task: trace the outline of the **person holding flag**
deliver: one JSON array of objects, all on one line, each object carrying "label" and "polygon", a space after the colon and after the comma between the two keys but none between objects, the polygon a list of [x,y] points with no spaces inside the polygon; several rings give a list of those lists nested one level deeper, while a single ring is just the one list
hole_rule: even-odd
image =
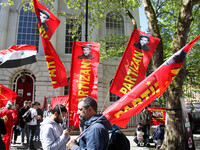
[{"label": "person holding flag", "polygon": [[11,142],[12,132],[13,124],[15,124],[15,122],[17,119],[17,117],[14,112],[12,108],[13,104],[12,106],[12,101],[8,101],[6,105],[6,108],[0,111],[0,117],[5,118],[7,118],[7,122],[6,120],[5,124],[7,132],[4,136],[3,134],[3,141],[6,145],[6,150],[10,150],[10,146]]},{"label": "person holding flag", "polygon": [[112,127],[108,120],[104,117],[100,117],[100,115],[97,115],[97,102],[91,97],[85,97],[81,99],[78,104],[78,110],[77,114],[82,118],[85,120],[84,129],[86,129],[82,133],[79,140],[78,145],[77,142],[75,140],[71,139],[67,144],[67,148],[69,149],[76,150],[80,149],[97,150],[104,150],[108,148],[108,144],[109,138],[108,130],[110,130],[113,128]]},{"label": "person holding flag", "polygon": [[67,114],[67,110],[64,105],[58,104],[57,104],[52,111],[52,115],[49,117],[45,118],[43,122],[41,124],[41,129],[40,136],[43,150],[50,150],[48,149],[57,150],[66,150],[66,144],[70,137],[71,129],[69,128],[65,130],[63,130],[60,124],[61,123],[63,122],[63,116],[64,118]]}]

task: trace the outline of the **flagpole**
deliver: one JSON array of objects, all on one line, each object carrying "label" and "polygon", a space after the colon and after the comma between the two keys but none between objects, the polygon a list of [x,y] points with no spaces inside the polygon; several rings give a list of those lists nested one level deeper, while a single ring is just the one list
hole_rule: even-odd
[{"label": "flagpole", "polygon": [[86,129],[75,139],[76,141],[84,135],[88,129],[89,129],[98,121],[105,116],[103,115],[101,116],[95,121]]},{"label": "flagpole", "polygon": [[86,0],[86,16],[85,20],[86,18],[85,31],[85,40],[87,43],[88,39],[88,0]]},{"label": "flagpole", "polygon": [[109,92],[107,92],[107,95],[105,100],[104,101],[102,109],[100,113],[101,115],[105,106],[105,104],[108,98]]}]

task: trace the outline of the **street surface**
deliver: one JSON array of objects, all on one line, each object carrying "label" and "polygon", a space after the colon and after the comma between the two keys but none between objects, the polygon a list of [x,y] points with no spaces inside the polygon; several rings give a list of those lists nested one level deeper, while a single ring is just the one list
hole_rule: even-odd
[{"label": "street surface", "polygon": [[[22,146],[20,145],[21,143],[20,144],[21,140],[21,136],[18,136],[17,143],[15,144],[11,144],[11,150],[24,150],[28,149],[27,146],[28,145]],[[127,136],[130,142],[131,146],[131,150],[149,150],[149,148],[145,147],[139,147],[133,142],[133,138],[135,137],[131,136]],[[196,150],[200,150],[200,133],[196,134],[193,134],[194,137]],[[38,142],[34,142],[34,143],[36,150],[42,150],[41,145],[41,143],[37,141]],[[155,144],[153,143],[151,143],[150,148],[155,148]],[[71,138],[74,139],[78,136],[76,136],[72,135]]]}]

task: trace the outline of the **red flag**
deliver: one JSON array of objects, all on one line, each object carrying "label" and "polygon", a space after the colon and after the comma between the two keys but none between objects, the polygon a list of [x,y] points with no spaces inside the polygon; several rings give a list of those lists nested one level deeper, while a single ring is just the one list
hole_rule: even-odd
[{"label": "red flag", "polygon": [[74,41],[73,43],[72,56],[71,63],[70,82],[69,103],[69,110],[72,111],[76,112],[77,110],[78,101],[82,98],[88,96],[90,96],[97,100],[97,83],[98,81],[97,70],[99,62],[99,56],[100,43],[88,42],[84,42]]},{"label": "red flag", "polygon": [[125,128],[132,115],[136,115],[138,113],[151,103],[154,99],[162,95],[167,88],[178,73],[181,68],[182,65],[186,55],[190,50],[196,41],[197,40],[198,40],[200,36],[197,37],[197,38],[193,40],[189,43],[183,48],[170,57],[167,61],[162,64],[159,68],[133,88],[133,89],[112,105],[105,110],[103,114],[110,122],[115,124],[121,127]]},{"label": "red flag", "polygon": [[148,110],[150,114],[152,121],[153,124],[156,125],[160,125],[160,124],[164,125],[165,124],[166,112],[166,108],[151,107],[148,107]]},{"label": "red flag", "polygon": [[42,103],[42,108],[43,112],[45,110],[47,110],[48,106],[48,99],[45,95],[44,97],[43,104]]},{"label": "red flag", "polygon": [[54,88],[62,87],[63,86],[67,86],[68,84],[67,75],[66,70],[62,63],[53,46],[50,41],[46,38],[44,38],[41,36],[43,46],[46,60],[48,69],[49,71],[49,75],[50,75],[53,87]]},{"label": "red flag", "polygon": [[147,67],[152,56],[160,40],[160,39],[151,36],[139,30],[135,29],[133,29],[133,31],[121,60],[117,70],[109,91],[119,96],[122,96],[127,93],[145,78]]},{"label": "red flag", "polygon": [[55,97],[57,96],[53,97],[52,98],[52,107],[54,110],[54,108],[57,104],[61,104],[65,106],[65,108],[68,102],[68,95],[63,95],[65,96],[59,96]]},{"label": "red flag", "polygon": [[33,0],[34,7],[35,13],[37,16],[39,21],[38,25],[40,33],[43,37],[51,39],[52,36],[56,29],[59,25],[60,24],[60,20],[56,17],[44,6],[39,2],[37,1],[39,0]]},{"label": "red flag", "polygon": [[13,102],[14,102],[18,95],[13,91],[6,87],[0,84],[0,108],[3,107],[5,107],[8,101],[11,100]]}]

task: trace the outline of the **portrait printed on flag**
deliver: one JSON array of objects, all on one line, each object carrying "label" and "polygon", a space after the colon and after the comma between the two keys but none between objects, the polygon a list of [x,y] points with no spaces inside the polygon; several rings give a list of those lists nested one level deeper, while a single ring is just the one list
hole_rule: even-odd
[{"label": "portrait printed on flag", "polygon": [[140,42],[138,43],[134,43],[134,45],[135,47],[143,50],[147,52],[149,51],[149,47],[147,45],[148,41],[149,43],[150,37],[147,35],[143,34],[139,36],[140,38]]},{"label": "portrait printed on flag", "polygon": [[47,11],[42,9],[38,9],[40,17],[41,25],[43,25],[45,31],[49,30],[48,29],[48,26],[45,22],[49,20],[50,15]]},{"label": "portrait printed on flag", "polygon": [[90,55],[91,50],[89,46],[81,46],[83,52],[84,53],[80,55],[79,54],[78,59],[86,59],[93,60],[94,58],[94,57],[91,53]]}]

